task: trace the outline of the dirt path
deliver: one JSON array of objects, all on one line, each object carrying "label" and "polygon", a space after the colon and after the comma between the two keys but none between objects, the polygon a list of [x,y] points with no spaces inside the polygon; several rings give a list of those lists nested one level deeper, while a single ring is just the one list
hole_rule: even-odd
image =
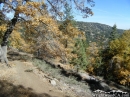
[{"label": "dirt path", "polygon": [[31,89],[34,93],[41,94],[47,94],[49,95],[39,96],[40,97],[73,97],[69,95],[71,94],[68,94],[59,89],[52,85],[49,81],[49,79],[45,78],[45,74],[37,69],[37,68],[33,66],[31,62],[23,62],[17,61],[13,61],[11,62],[10,63],[12,67],[13,68],[9,68],[4,65],[6,64],[0,64],[0,79],[4,80],[8,80],[9,82],[14,83],[12,84],[16,86],[20,85],[24,87],[24,88]]}]

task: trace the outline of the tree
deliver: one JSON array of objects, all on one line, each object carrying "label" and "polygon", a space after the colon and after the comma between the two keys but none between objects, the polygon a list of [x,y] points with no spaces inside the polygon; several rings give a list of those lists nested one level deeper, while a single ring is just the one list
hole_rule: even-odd
[{"label": "tree", "polygon": [[[2,13],[6,13],[5,14],[10,12],[14,13],[14,15],[12,19],[11,19],[7,25],[6,31],[5,32],[3,36],[3,40],[2,41],[1,46],[7,46],[8,40],[8,39],[10,35],[13,31],[15,28],[17,23],[22,21],[24,20],[27,22],[25,23],[27,26],[25,27],[29,27],[28,25],[33,25],[34,29],[37,28],[35,27],[41,23],[45,25],[44,26],[48,27],[48,24],[50,28],[55,25],[50,24],[50,19],[47,20],[46,15],[43,14],[43,10],[45,13],[45,9],[48,9],[48,12],[53,16],[61,16],[60,13],[62,9],[63,8],[64,8],[66,3],[71,4],[68,2],[73,2],[74,5],[75,3],[75,7],[82,12],[85,17],[89,17],[88,16],[93,14],[91,9],[87,7],[84,7],[85,3],[86,2],[93,6],[94,4],[93,0],[88,0],[84,1],[84,0],[79,1],[73,0],[63,0],[65,1],[59,0],[48,0],[41,2],[37,2],[29,0],[1,0],[0,3],[1,5],[3,2],[4,6],[4,10],[2,10]],[[27,28],[28,30],[30,34],[26,34],[29,35],[34,34],[35,36],[35,32],[39,33],[36,31],[29,31],[30,29]],[[84,6],[79,6],[82,4]],[[48,8],[46,7],[49,6]],[[46,1],[46,5],[45,3]]]},{"label": "tree", "polygon": [[72,12],[72,8],[68,3],[67,5],[66,3],[65,8],[63,12],[64,16],[63,14],[63,20],[69,20],[73,21],[74,20],[74,16],[72,15],[73,13]]},{"label": "tree", "polygon": [[67,5],[66,3],[64,13],[63,20],[68,20],[66,19],[70,20],[73,20],[74,17],[72,15],[72,7],[70,7],[68,3]]},{"label": "tree", "polygon": [[[104,63],[108,64],[106,63],[112,64],[111,63],[110,60],[111,60],[114,55],[114,54],[109,52],[111,52],[110,48],[111,49],[110,45],[112,41],[117,40],[119,40],[116,38],[118,38],[117,34],[118,36],[116,25],[117,24],[113,25],[112,30],[110,34],[110,36],[107,44],[105,48],[104,50],[103,48],[102,55],[101,53]],[[107,69],[106,71],[107,65],[104,69],[105,74],[104,72],[105,75],[106,73]],[[116,53],[116,52],[115,51],[115,53]],[[110,65],[108,65],[108,66],[109,66]],[[106,75],[105,76],[106,78]]]},{"label": "tree", "polygon": [[80,69],[84,69],[85,70],[87,65],[88,65],[86,53],[86,45],[85,47],[86,43],[86,40],[85,40],[78,38],[77,37],[74,49],[72,52],[72,53],[76,54],[77,57],[76,58],[74,57],[72,58],[71,63],[78,67]]},{"label": "tree", "polygon": [[89,42],[89,47],[87,49],[86,53],[88,57],[88,64],[86,70],[90,73],[98,76],[101,75],[102,75],[103,68],[102,64],[103,65],[101,54],[101,49],[100,45],[99,48],[96,42],[91,42],[90,44]]},{"label": "tree", "polygon": [[84,33],[80,31],[72,25],[71,21],[69,20],[67,20],[63,22],[64,23],[59,26],[59,30],[61,31],[60,40],[60,41],[64,46],[64,47],[66,50],[67,54],[66,55],[68,56],[69,62],[70,62],[72,58],[76,58],[76,54],[72,53],[75,47],[75,45],[77,41],[77,40],[79,37],[79,35],[81,39],[85,38]]},{"label": "tree", "polygon": [[[29,0],[23,1],[25,0],[20,0],[16,1],[18,0],[12,1],[13,0],[7,1],[2,0],[1,3],[5,3],[3,4],[7,5],[8,9],[7,11],[12,10],[14,11],[14,16],[11,20],[8,28],[7,29],[3,38],[2,46],[7,45],[8,38],[9,36],[12,32],[14,28],[16,23],[17,23],[20,13],[22,13],[28,16],[32,16],[33,17],[35,13],[34,11],[31,11],[31,9],[34,7],[35,8],[39,8],[40,6],[40,4],[35,2],[29,2]],[[47,0],[48,4],[52,7],[49,7],[51,12],[52,12],[59,15],[60,9],[62,6],[63,5],[64,8],[65,6],[65,4],[69,2],[66,0],[63,1],[59,0],[53,1],[55,0]],[[92,12],[90,8],[86,7],[82,7],[78,4],[83,4],[84,6],[84,2],[81,3],[81,2],[73,0],[74,3],[78,10],[82,10],[80,11],[82,12],[86,15],[84,16],[92,15]],[[89,2],[92,6],[94,2],[92,1],[94,0],[87,0],[87,2]],[[25,5],[25,4],[26,3],[29,7],[31,4],[32,8],[29,8]],[[28,9],[29,9],[30,9],[30,10],[30,12],[24,11]],[[61,3],[61,6],[58,5],[60,5]]]},{"label": "tree", "polygon": [[68,4],[66,2],[65,8],[63,12],[63,22],[69,21],[74,27],[76,23],[76,21],[74,19],[74,17],[72,11],[72,7]]},{"label": "tree", "polygon": [[115,40],[117,37],[117,33],[118,35],[117,30],[117,28],[116,23],[112,28],[112,30],[110,34],[110,41]]},{"label": "tree", "polygon": [[104,66],[105,66],[104,69],[105,78],[110,79],[108,80],[113,80],[123,85],[125,85],[130,86],[129,82],[130,84],[130,31],[128,30],[129,31],[125,31],[120,37],[115,39],[111,41],[110,40],[109,46],[109,50],[106,51],[108,52],[103,52],[104,62],[105,63]]}]

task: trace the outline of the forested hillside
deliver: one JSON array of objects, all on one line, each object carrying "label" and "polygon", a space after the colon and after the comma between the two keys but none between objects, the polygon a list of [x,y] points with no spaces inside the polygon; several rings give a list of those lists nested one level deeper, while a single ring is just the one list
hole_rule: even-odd
[{"label": "forested hillside", "polygon": [[[110,37],[111,30],[112,32],[112,27],[108,25],[99,23],[88,22],[76,21],[77,28],[82,31],[86,33],[87,41],[95,42],[98,41],[103,41],[101,40],[105,41],[109,39],[108,38]],[[120,35],[125,31],[123,29],[117,29],[118,34]]]}]

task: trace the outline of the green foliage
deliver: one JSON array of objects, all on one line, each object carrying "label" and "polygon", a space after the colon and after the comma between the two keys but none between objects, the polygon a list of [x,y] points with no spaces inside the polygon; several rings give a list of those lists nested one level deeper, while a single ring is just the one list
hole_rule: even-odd
[{"label": "green foliage", "polygon": [[75,66],[79,66],[80,69],[86,69],[87,63],[88,65],[86,53],[86,49],[85,44],[86,46],[85,40],[81,40],[79,37],[77,40],[76,38],[76,41],[74,49],[72,53],[76,54],[77,56],[77,58],[72,58],[71,63],[75,65]]},{"label": "green foliage", "polygon": [[[18,3],[15,10],[13,11],[17,11],[14,16],[21,14],[23,14],[25,17],[22,18],[26,20],[26,22],[22,22],[22,20],[19,20],[16,25],[15,24],[13,28],[11,22],[8,26],[11,29],[7,29],[7,23],[3,24],[3,22],[5,18],[2,13],[4,13],[4,11],[0,11],[0,42],[1,42],[5,32],[9,31],[13,34],[7,34],[11,37],[8,40],[10,41],[10,45],[23,51],[29,52],[32,53],[36,51],[37,50],[41,50],[40,55],[41,53],[42,58],[55,58],[63,57],[59,60],[63,59],[69,61],[72,65],[76,66],[81,69],[83,69],[93,74],[98,75],[103,75],[107,78],[113,80],[114,80],[124,85],[130,83],[130,79],[127,77],[130,76],[130,30],[126,31],[120,38],[118,34],[122,34],[123,30],[121,30],[117,29],[115,24],[112,28],[110,26],[102,24],[96,23],[75,22],[74,17],[72,11],[73,7],[68,0],[57,0],[58,2],[54,0],[47,1],[46,5],[50,4],[50,7],[44,9],[44,6],[42,9],[40,6],[44,5],[44,1],[43,3],[37,2],[32,2],[28,1],[23,6],[23,3],[18,0],[15,1],[9,0],[9,6],[11,7],[3,6],[9,10],[5,10],[5,13],[10,12],[13,5],[11,5],[12,3],[17,4],[14,2],[19,1],[16,3]],[[82,1],[83,6],[85,1],[85,0],[74,1],[72,0],[73,4],[76,4],[77,9],[82,10],[80,11],[86,12],[85,14],[86,18],[89,15],[93,15],[92,11],[88,7],[84,7],[80,6]],[[59,26],[53,18],[49,14],[53,15],[53,13],[59,15],[59,14],[64,8],[63,15],[63,21],[61,25]],[[47,67],[46,70],[52,73],[53,74],[52,70]],[[82,31],[86,33],[86,37],[85,39],[84,33],[80,32]],[[91,2],[91,4],[93,0],[89,0],[86,2]],[[109,44],[107,49],[106,47],[109,41]],[[87,41],[86,43],[86,39],[87,37]],[[55,73],[56,77],[57,73]],[[12,21],[14,20],[9,21],[12,22]],[[14,19],[16,18],[15,16]],[[37,63],[40,64],[42,63]],[[38,67],[41,68],[43,67]]]},{"label": "green foliage", "polygon": [[64,23],[65,21],[69,21],[73,26],[76,26],[76,20],[75,22],[72,10],[72,8],[67,2],[65,5],[65,8],[63,12],[64,13],[63,18]]},{"label": "green foliage", "polygon": [[67,3],[66,2],[64,13],[63,20],[74,20],[74,16],[72,14],[72,7]]},{"label": "green foliage", "polygon": [[117,34],[117,28],[115,24],[112,28],[112,30],[110,34],[110,39],[109,37],[110,41],[111,41],[116,39],[118,35]]},{"label": "green foliage", "polygon": [[104,56],[106,59],[104,61],[106,65],[105,68],[106,72],[104,72],[104,74],[107,73],[107,75],[105,75],[107,79],[113,80],[119,82],[121,84],[130,86],[128,83],[130,82],[130,77],[129,79],[130,73],[130,30],[126,31],[125,31],[120,38],[115,39],[111,41],[110,42],[109,49],[105,51],[108,51],[103,54],[107,54]]},{"label": "green foliage", "polygon": [[[80,31],[81,31],[85,32],[87,41],[88,43],[91,42],[96,42],[99,46],[101,42],[104,46],[106,46],[109,40],[110,36],[110,32],[112,32],[112,27],[104,24],[96,23],[88,22],[84,22],[76,21],[76,25]],[[119,35],[120,36],[123,32],[125,30],[119,29],[117,29],[117,31]]]},{"label": "green foliage", "polygon": [[96,44],[98,43],[93,42],[91,43],[89,43],[89,47],[87,47],[87,52],[86,50],[87,54],[89,63],[87,66],[86,71],[92,74],[96,75],[100,76],[98,75],[102,75],[103,69],[103,64],[102,60],[101,51],[102,49]]}]

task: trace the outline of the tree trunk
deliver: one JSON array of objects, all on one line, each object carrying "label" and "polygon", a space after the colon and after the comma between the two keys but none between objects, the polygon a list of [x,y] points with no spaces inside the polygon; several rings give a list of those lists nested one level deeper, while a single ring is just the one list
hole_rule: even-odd
[{"label": "tree trunk", "polygon": [[8,27],[3,37],[3,40],[1,46],[7,46],[8,40],[9,37],[11,33],[12,33],[16,23],[18,19],[18,15],[16,13],[11,21],[11,23],[9,23]]},{"label": "tree trunk", "polygon": [[3,39],[0,49],[2,50],[0,56],[0,60],[6,63],[8,65],[6,66],[12,67],[8,64],[7,53],[7,47],[8,39],[10,35],[13,31],[14,28],[16,24],[18,19],[18,15],[15,14],[13,18],[9,24],[7,29],[3,37]]}]

